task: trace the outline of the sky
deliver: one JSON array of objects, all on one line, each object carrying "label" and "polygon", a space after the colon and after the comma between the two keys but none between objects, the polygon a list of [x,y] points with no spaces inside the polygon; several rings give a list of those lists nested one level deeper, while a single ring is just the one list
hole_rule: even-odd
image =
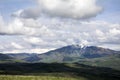
[{"label": "sky", "polygon": [[0,0],[0,52],[3,53],[43,53],[58,48],[69,45],[76,44],[83,46],[97,46],[105,48],[107,48],[115,50],[120,51],[120,5],[120,0]]}]

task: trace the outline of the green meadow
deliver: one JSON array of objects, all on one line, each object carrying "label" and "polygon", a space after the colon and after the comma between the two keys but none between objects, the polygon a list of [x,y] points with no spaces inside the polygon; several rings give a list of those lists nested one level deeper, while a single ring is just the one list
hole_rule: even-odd
[{"label": "green meadow", "polygon": [[52,76],[25,76],[15,75],[17,76],[9,75],[1,75],[0,78],[0,80],[88,80],[86,79],[81,77],[81,79],[79,76],[79,78],[65,77],[60,77],[56,76],[58,77]]}]

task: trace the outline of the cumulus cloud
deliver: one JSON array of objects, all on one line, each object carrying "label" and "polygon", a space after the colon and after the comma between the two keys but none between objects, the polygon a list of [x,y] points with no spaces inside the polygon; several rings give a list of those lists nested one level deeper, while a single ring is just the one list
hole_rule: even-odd
[{"label": "cumulus cloud", "polygon": [[13,35],[22,34],[26,34],[33,31],[33,30],[30,29],[24,26],[20,19],[16,19],[18,18],[15,19],[9,23],[7,24],[6,22],[6,25],[0,26],[1,30],[0,28],[0,33],[6,35],[4,34],[9,35]]},{"label": "cumulus cloud", "polygon": [[30,8],[22,10],[20,10],[12,14],[12,16],[15,16],[25,18],[31,18],[35,19],[39,18],[42,14],[45,14],[51,16],[60,17],[67,18],[82,19],[87,19],[95,16],[102,12],[103,8],[102,10],[102,7],[97,4],[97,0],[51,0],[53,1],[49,0],[35,0],[39,3],[38,4],[36,8]]},{"label": "cumulus cloud", "polygon": [[[45,37],[49,36],[53,36],[53,34],[51,30],[50,30],[44,25],[39,24],[37,20],[30,20],[32,19],[28,20],[30,19],[25,20],[27,19],[16,18],[9,23],[5,25],[1,24],[0,25],[0,34],[3,35],[23,35],[38,36],[43,36],[44,33],[44,36],[47,36]],[[3,19],[1,17],[1,22],[5,23],[4,22]]]},{"label": "cumulus cloud", "polygon": [[51,0],[53,1],[49,0],[38,0],[38,1],[40,5],[40,6],[44,12],[50,14],[52,16],[58,16],[71,18],[75,18],[80,19],[89,18],[95,16],[102,11],[102,7],[98,6],[96,2],[98,0]]},{"label": "cumulus cloud", "polygon": [[[17,52],[15,53],[22,52],[28,52],[35,53],[33,52],[42,53],[57,48],[68,45],[75,44],[80,44],[81,46],[85,45],[102,46],[107,48],[111,48],[112,44],[113,45],[112,49],[115,49],[120,50],[119,46],[120,42],[120,24],[111,23],[104,21],[95,21],[97,20],[89,21],[82,21],[77,19],[87,19],[95,16],[100,13],[102,9],[96,2],[97,0],[49,0],[37,0],[38,2],[38,6],[37,8],[33,8],[23,9],[16,12],[12,14],[12,16],[16,16],[8,23],[6,23],[3,19],[1,15],[0,18],[0,35],[5,35],[10,36],[10,37],[6,39],[0,36],[0,44],[1,44],[0,48],[0,52]],[[58,17],[51,17],[45,15],[56,16]],[[68,18],[72,18],[73,19],[68,19]],[[12,34],[13,37],[11,37]],[[62,19],[60,18],[63,17]],[[17,35],[18,37],[15,36]]]},{"label": "cumulus cloud", "polygon": [[[32,49],[38,51],[35,49],[45,49],[49,50],[72,44],[89,45],[101,46],[105,46],[109,44],[118,46],[113,48],[118,49],[119,49],[119,43],[120,39],[120,24],[111,23],[103,21],[84,21],[70,20],[66,19],[64,20],[59,18],[55,18],[44,17],[37,19],[27,19],[15,18],[14,20],[7,24],[5,24],[4,20],[1,18],[2,26],[0,26],[0,32],[2,36],[3,34],[3,33],[7,35],[21,35],[24,37],[20,38],[15,38],[21,41],[11,41],[9,43],[3,42],[0,43],[11,44],[5,46],[4,44],[2,45],[1,50],[7,49],[7,50],[11,51],[16,49],[20,51],[20,50],[23,51],[28,49]],[[16,44],[16,43],[20,43],[21,44]],[[111,46],[107,46],[108,48]],[[24,48],[21,47],[25,46],[24,47]],[[8,49],[11,48],[11,50]],[[12,42],[12,44],[10,43]]]},{"label": "cumulus cloud", "polygon": [[29,9],[20,10],[16,12],[15,11],[12,15],[13,17],[17,17],[28,18],[32,18],[35,19],[39,18],[41,14],[41,10],[38,8],[27,8]]}]

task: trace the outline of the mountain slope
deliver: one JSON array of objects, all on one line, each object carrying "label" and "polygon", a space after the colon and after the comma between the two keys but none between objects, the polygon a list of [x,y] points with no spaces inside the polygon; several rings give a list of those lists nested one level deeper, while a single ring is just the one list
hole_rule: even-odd
[{"label": "mountain slope", "polygon": [[[88,58],[89,59],[98,58],[110,56],[118,54],[120,54],[120,52],[118,51],[116,51],[112,50],[99,47],[93,46],[86,46],[82,47],[78,45],[68,45],[70,46],[66,46],[55,50],[50,51],[46,53],[35,56],[28,57],[23,60],[25,60],[35,62],[49,62],[47,63],[52,62],[65,62],[69,61],[67,62],[72,62],[76,61],[80,59],[84,59]],[[36,57],[38,59],[33,59]]]},{"label": "mountain slope", "polygon": [[120,54],[117,54],[115,55],[108,56],[97,58],[83,59],[78,59],[77,61],[78,63],[92,66],[105,67],[113,68],[117,70],[120,70]]},{"label": "mountain slope", "polygon": [[83,56],[86,58],[96,58],[108,56],[113,55],[120,54],[120,52],[108,49],[94,46],[88,46],[90,47],[86,47],[84,51]]},{"label": "mountain slope", "polygon": [[13,58],[5,54],[1,54],[0,52],[0,61],[6,60],[13,59]]},{"label": "mountain slope", "polygon": [[36,62],[40,60],[39,56],[37,55],[39,54],[32,54],[31,56],[23,59],[21,59],[27,62],[35,62],[36,60]]},{"label": "mountain slope", "polygon": [[25,53],[15,53],[17,54],[13,53],[7,53],[9,54],[5,54],[16,59],[21,60],[28,57],[32,57],[33,56],[38,54],[31,53],[33,54]]}]

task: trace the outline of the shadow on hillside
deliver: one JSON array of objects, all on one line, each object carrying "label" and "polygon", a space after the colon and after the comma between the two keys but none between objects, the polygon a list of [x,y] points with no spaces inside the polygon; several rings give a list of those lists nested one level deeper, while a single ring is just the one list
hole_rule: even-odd
[{"label": "shadow on hillside", "polygon": [[[119,80],[120,78],[120,71],[115,70],[110,68],[98,67],[94,67],[81,64],[76,63],[72,64],[58,63],[8,63],[4,64],[0,64],[0,74],[3,75],[1,74],[6,75],[37,75],[35,76],[40,75],[44,75],[57,76],[61,76],[65,77],[66,76],[71,77],[69,76],[80,77],[78,76],[86,78],[89,80]],[[60,73],[62,74],[59,74]]]}]

